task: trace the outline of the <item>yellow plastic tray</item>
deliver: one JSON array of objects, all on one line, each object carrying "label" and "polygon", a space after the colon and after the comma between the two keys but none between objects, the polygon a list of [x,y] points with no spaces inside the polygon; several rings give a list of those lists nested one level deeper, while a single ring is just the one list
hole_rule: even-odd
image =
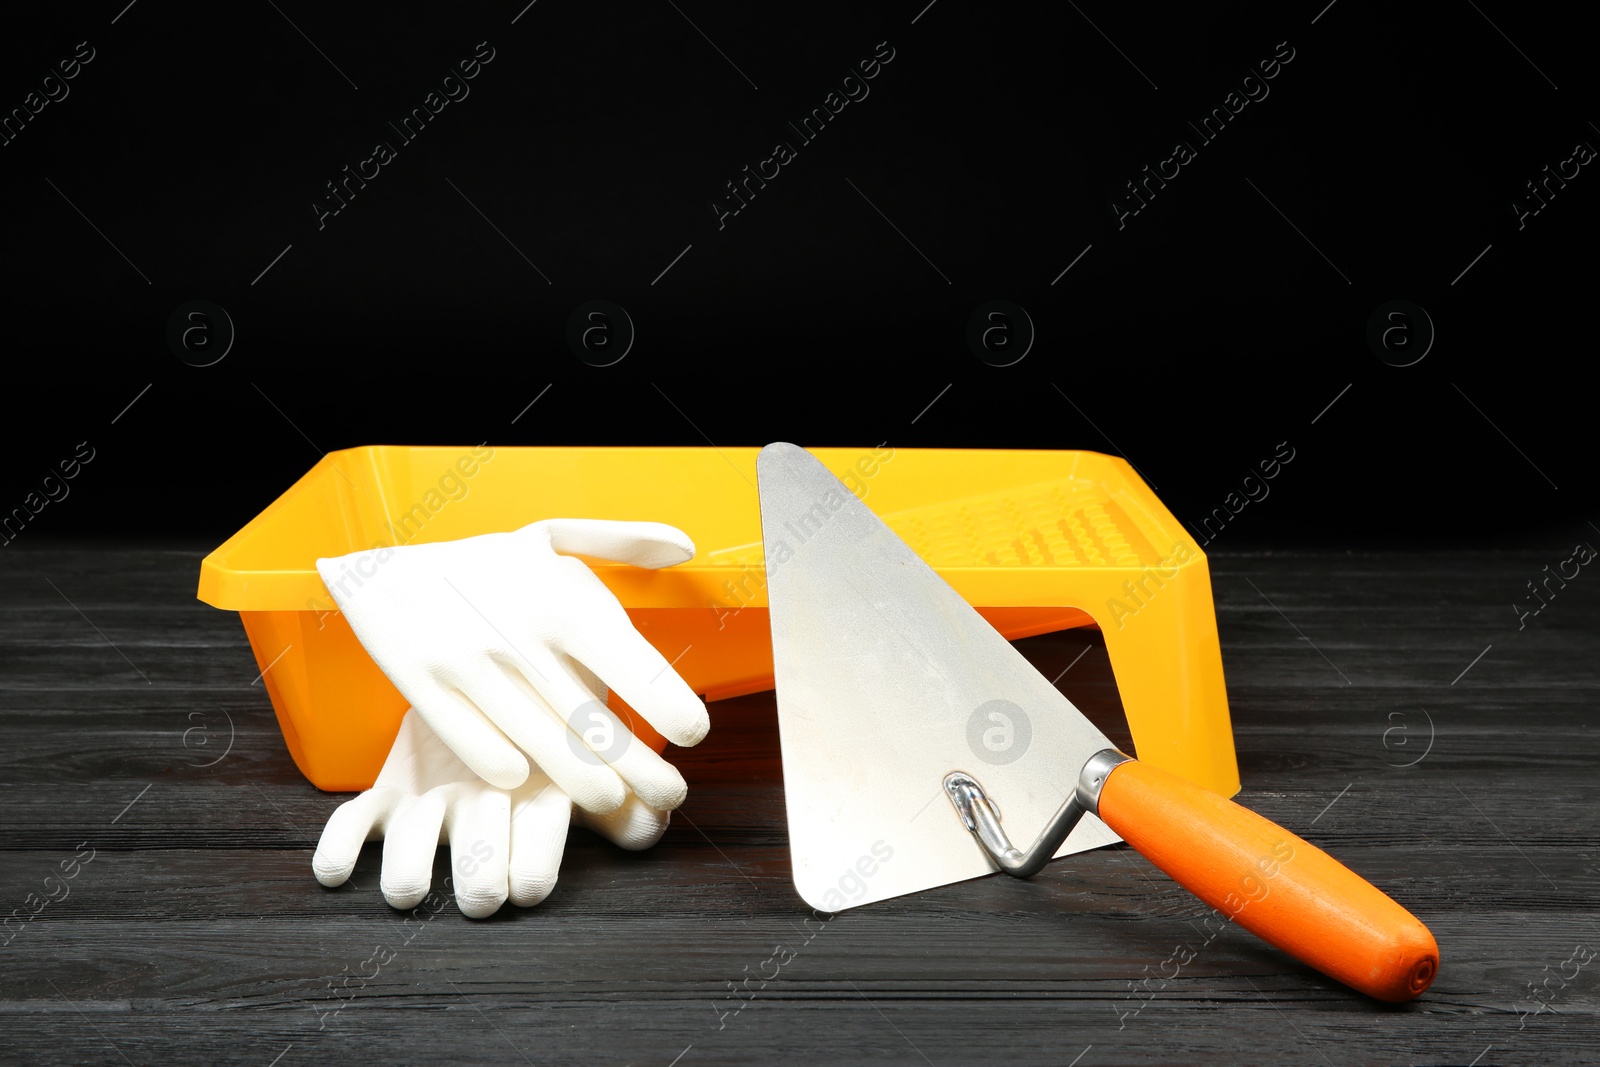
[{"label": "yellow plastic tray", "polygon": [[[638,628],[694,688],[711,700],[770,688],[773,683],[753,448],[526,448],[370,446],[329,453],[265,510],[202,561],[198,596],[209,605],[239,612],[292,757],[309,780],[325,790],[366,789],[380,768],[407,704],[358,644],[315,571],[315,559],[385,545],[451,540],[557,517],[655,520],[682,527],[699,547],[693,562],[658,572],[591,561]],[[1239,789],[1207,564],[1199,548],[1125,461],[1093,452],[884,448],[811,450],[1008,639],[1096,623],[1103,631],[1138,756],[1227,796]],[[619,705],[652,745],[662,740]]]}]

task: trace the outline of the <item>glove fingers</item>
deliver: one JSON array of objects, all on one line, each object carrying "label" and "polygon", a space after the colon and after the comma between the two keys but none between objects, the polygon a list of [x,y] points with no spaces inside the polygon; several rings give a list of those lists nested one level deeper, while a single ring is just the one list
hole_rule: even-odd
[{"label": "glove fingers", "polygon": [[593,700],[603,705],[607,703],[609,696],[609,689],[600,678],[581,663],[569,656],[563,655],[559,657],[562,663]]},{"label": "glove fingers", "polygon": [[377,786],[340,805],[328,819],[313,856],[312,864],[315,877],[323,886],[334,887],[344,884],[358,859],[362,845],[373,836],[373,826],[401,802],[402,794],[392,789]]},{"label": "glove fingers", "polygon": [[482,780],[439,739],[416,709],[412,707],[403,716],[398,732],[376,780],[374,787],[392,787],[408,795],[419,796],[435,786],[451,782],[476,782]]},{"label": "glove fingers", "polygon": [[568,699],[576,699],[578,693],[591,697],[567,718],[568,726],[586,748],[579,750],[580,758],[587,759],[589,751],[610,766],[629,788],[653,807],[664,810],[675,808],[686,798],[687,786],[680,773],[648,745],[638,740],[626,723],[605,704],[607,690],[597,677],[579,662],[565,655],[559,655],[555,666],[566,673],[575,687],[582,687]]},{"label": "glove fingers", "polygon": [[414,707],[441,742],[482,779],[497,788],[511,789],[523,784],[529,772],[527,760],[481,711],[457,692],[430,681],[418,694],[402,690],[413,701]]},{"label": "glove fingers", "polygon": [[602,679],[666,738],[679,746],[693,746],[703,739],[709,729],[709,718],[704,704],[676,672],[668,661],[636,629],[625,623],[600,634],[588,629],[563,636],[561,649],[580,661]]},{"label": "glove fingers", "polygon": [[661,839],[669,823],[670,812],[653,809],[637,796],[630,795],[621,807],[614,812],[603,815],[581,812],[574,813],[573,822],[600,834],[621,847],[632,850],[642,850],[653,846]]},{"label": "glove fingers", "polygon": [[[678,769],[647,745],[633,736],[624,722],[602,704],[587,709],[587,722],[582,724],[581,735],[595,753],[626,783],[630,790],[651,807],[664,811],[674,809],[682,804],[687,794],[687,784]],[[615,737],[623,740],[609,744],[595,743],[607,737]]]},{"label": "glove fingers", "polygon": [[478,786],[460,788],[450,804],[446,820],[452,860],[452,876],[458,910],[467,918],[484,918],[496,912],[507,898],[510,830],[510,796],[506,791]]},{"label": "glove fingers", "polygon": [[[497,661],[490,661],[463,681],[463,690],[504,733],[534,759],[542,770],[580,806],[588,810],[614,811],[622,802],[626,791],[621,779],[580,740],[551,709],[543,689],[537,689],[517,671],[507,670]],[[591,698],[548,656],[540,669],[544,687],[560,689],[562,680],[568,684],[562,695],[575,708]]]},{"label": "glove fingers", "polygon": [[551,784],[533,797],[514,805],[510,833],[509,898],[515,906],[530,907],[542,902],[554,889],[573,811],[570,799],[557,787]]},{"label": "glove fingers", "polygon": [[444,786],[430,791],[422,796],[403,800],[384,826],[384,843],[380,885],[385,900],[394,908],[408,910],[417,907],[429,893],[434,858],[439,842],[446,806],[446,793],[453,786]]},{"label": "glove fingers", "polygon": [[546,533],[555,552],[572,555],[584,555],[654,569],[681,563],[693,558],[695,550],[692,540],[682,531],[667,524],[652,522],[577,519],[548,519],[532,524],[531,528]]}]

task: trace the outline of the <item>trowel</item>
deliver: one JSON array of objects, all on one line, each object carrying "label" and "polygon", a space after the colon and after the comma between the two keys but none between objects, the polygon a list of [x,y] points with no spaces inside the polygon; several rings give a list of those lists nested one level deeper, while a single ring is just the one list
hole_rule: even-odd
[{"label": "trowel", "polygon": [[1000,871],[1029,878],[1052,859],[1124,840],[1196,896],[1252,933],[1338,980],[1382,1001],[1405,1001],[1425,991],[1437,971],[1437,944],[1428,929],[1402,906],[1317,847],[1238,804],[1119,751],[1088,719],[822,464],[798,445],[774,443],[760,451],[757,467],[788,823],[795,885],[806,903],[831,913]]}]

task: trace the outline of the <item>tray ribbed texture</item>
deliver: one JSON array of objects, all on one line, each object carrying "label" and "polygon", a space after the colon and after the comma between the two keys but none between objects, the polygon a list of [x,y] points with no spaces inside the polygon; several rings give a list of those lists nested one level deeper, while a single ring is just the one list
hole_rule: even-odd
[{"label": "tray ribbed texture", "polygon": [[[1002,567],[1025,566],[1090,567],[1141,567],[1159,563],[1160,556],[1120,506],[1094,482],[1082,479],[1059,479],[900,511],[881,516],[888,527],[932,567]],[[762,557],[759,543],[726,548],[709,554],[709,562],[759,567]]]}]

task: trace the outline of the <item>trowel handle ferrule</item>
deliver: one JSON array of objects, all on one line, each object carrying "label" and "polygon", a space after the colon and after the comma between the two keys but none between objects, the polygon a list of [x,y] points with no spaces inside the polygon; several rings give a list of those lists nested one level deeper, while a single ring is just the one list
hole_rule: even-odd
[{"label": "trowel handle ferrule", "polygon": [[1430,930],[1402,906],[1322,850],[1258,814],[1175,775],[1135,760],[1126,760],[1104,770],[1090,806],[1081,780],[1076,799],[1154,864],[1208,904],[1258,936],[1330,976],[1377,999],[1398,1003],[1419,996],[1431,983],[1438,967],[1438,948]]},{"label": "trowel handle ferrule", "polygon": [[1001,826],[999,807],[972,776],[963,771],[950,772],[944,779],[945,791],[967,829],[1001,871],[1018,878],[1028,878],[1043,868],[1085,815],[1096,811],[1102,789],[1110,770],[1131,758],[1113,748],[1096,752],[1084,765],[1076,787],[1026,851],[1016,848]]}]

